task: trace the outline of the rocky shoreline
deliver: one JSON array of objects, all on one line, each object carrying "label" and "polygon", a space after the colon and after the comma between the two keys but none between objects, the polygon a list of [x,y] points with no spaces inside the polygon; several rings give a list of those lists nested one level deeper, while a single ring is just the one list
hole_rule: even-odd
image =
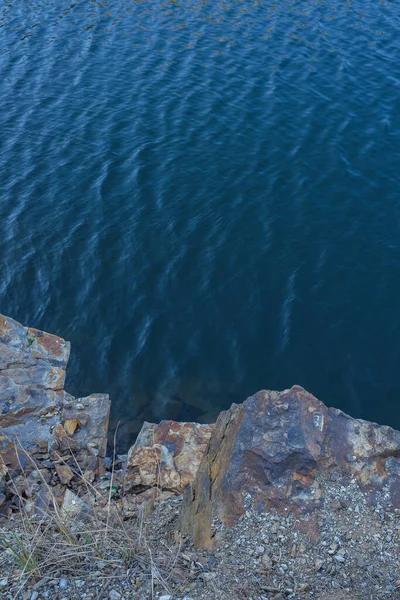
[{"label": "rocky shoreline", "polygon": [[[167,420],[157,424],[145,423],[127,455],[106,457],[110,399],[104,393],[76,399],[64,390],[65,374],[71,346],[61,338],[24,326],[0,314],[0,596],[6,598],[101,598],[110,600],[160,598],[241,598],[246,599],[359,598],[384,599],[400,598],[400,433],[388,427],[352,418],[336,409],[329,408],[298,385],[282,392],[261,391],[219,415],[216,424],[181,423]],[[80,570],[55,565],[51,577],[43,577],[43,569],[18,565],[12,539],[25,539],[26,521],[39,524],[40,532],[55,513],[59,529],[71,528],[73,537],[81,544],[81,524],[93,520],[105,523],[108,546],[111,531],[129,532],[127,545],[135,538],[135,560],[112,556],[96,561],[106,566]]]}]

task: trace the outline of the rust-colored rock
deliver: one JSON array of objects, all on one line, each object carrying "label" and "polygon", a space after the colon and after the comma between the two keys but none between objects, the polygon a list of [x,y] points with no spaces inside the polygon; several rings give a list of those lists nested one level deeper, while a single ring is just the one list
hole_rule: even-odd
[{"label": "rust-colored rock", "polygon": [[110,403],[107,395],[94,394],[86,398],[75,399],[64,390],[65,372],[70,352],[70,343],[57,336],[51,335],[32,328],[27,328],[10,318],[0,315],[0,457],[5,469],[19,471],[22,467],[26,473],[40,465],[40,461],[48,459],[50,453],[74,452],[76,460],[82,464],[83,472],[88,468],[98,469],[100,460],[105,457]]},{"label": "rust-colored rock", "polygon": [[212,547],[216,542],[212,525],[219,521],[230,527],[239,521],[250,504],[259,512],[267,511],[271,506],[300,513],[304,516],[324,502],[323,482],[332,477],[346,485],[350,478],[355,479],[369,503],[380,502],[383,506],[400,507],[400,433],[390,428],[351,418],[339,410],[328,408],[300,386],[281,392],[261,391],[249,398],[241,405],[234,404],[229,410],[220,414],[193,484],[186,490],[181,512],[181,530],[192,537],[199,547]]},{"label": "rust-colored rock", "polygon": [[129,451],[124,481],[124,493],[140,493],[148,489],[157,487],[163,490],[180,494],[194,478],[211,435],[212,426],[188,422],[182,423],[171,421],[163,421],[158,425],[145,422],[135,444]]},{"label": "rust-colored rock", "polygon": [[68,434],[72,436],[75,432],[78,426],[78,420],[76,419],[66,419],[64,423],[64,427]]},{"label": "rust-colored rock", "polygon": [[69,484],[73,478],[74,474],[71,468],[67,465],[55,465],[55,469],[59,478],[61,483],[65,485]]}]

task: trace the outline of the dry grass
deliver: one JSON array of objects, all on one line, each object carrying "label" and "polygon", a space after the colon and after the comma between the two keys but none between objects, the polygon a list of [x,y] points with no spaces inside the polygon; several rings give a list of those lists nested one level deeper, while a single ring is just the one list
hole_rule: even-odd
[{"label": "dry grass", "polygon": [[148,597],[153,598],[155,585],[170,594],[170,585],[179,562],[180,545],[153,544],[148,540],[146,515],[149,507],[139,508],[138,517],[126,520],[112,498],[113,476],[112,471],[108,489],[103,494],[84,478],[77,461],[75,474],[79,476],[81,488],[86,492],[82,499],[76,499],[73,512],[69,513],[60,507],[60,501],[56,498],[52,487],[42,478],[42,483],[47,499],[45,505],[32,512],[32,503],[19,492],[18,486],[14,484],[14,493],[18,496],[20,509],[13,519],[0,530],[0,576],[7,574],[12,581],[13,597],[17,599],[23,589],[44,578],[53,579],[64,576],[77,578],[87,581],[95,580],[100,588],[106,588],[116,580],[127,579],[134,589],[147,584]]}]

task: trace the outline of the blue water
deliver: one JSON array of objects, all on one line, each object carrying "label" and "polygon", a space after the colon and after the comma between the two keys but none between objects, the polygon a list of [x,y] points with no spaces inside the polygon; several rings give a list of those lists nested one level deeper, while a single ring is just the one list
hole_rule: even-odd
[{"label": "blue water", "polygon": [[73,350],[66,388],[73,393],[110,392],[113,403],[112,426],[120,419],[120,444],[129,444],[143,419],[166,418],[212,420],[217,412],[261,388],[283,389],[299,383],[323,400],[352,414],[400,428],[400,3],[366,0],[296,1],[128,1],[0,0],[0,311],[30,325],[58,334],[72,341]]}]

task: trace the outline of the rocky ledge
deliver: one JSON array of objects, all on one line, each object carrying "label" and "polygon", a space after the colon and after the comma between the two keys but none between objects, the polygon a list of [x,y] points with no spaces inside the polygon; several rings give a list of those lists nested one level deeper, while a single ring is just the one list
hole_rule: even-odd
[{"label": "rocky ledge", "polygon": [[[358,569],[368,564],[368,556],[379,549],[381,583],[370,582],[379,592],[364,597],[394,598],[400,589],[398,558],[400,554],[400,431],[350,417],[339,410],[328,407],[298,385],[281,392],[263,390],[220,414],[215,424],[205,425],[164,421],[159,424],[144,423],[137,440],[126,456],[106,457],[110,398],[102,393],[76,399],[64,390],[65,372],[71,346],[61,338],[22,326],[9,318],[0,315],[0,516],[11,517],[23,509],[34,516],[58,506],[63,514],[78,516],[89,506],[103,508],[110,500],[126,521],[151,511],[156,501],[162,508],[153,524],[153,537],[157,544],[160,531],[177,539],[195,554],[188,561],[189,582],[201,561],[201,580],[207,589],[196,591],[195,598],[231,598],[238,580],[230,581],[225,568],[231,561],[235,568],[243,550],[247,553],[243,575],[248,578],[247,590],[257,589],[258,598],[313,597],[316,578],[336,589],[367,593],[366,580],[343,569],[350,552],[357,550],[353,562]],[[235,597],[250,597],[243,592]],[[269,583],[260,584],[267,575]]]}]

